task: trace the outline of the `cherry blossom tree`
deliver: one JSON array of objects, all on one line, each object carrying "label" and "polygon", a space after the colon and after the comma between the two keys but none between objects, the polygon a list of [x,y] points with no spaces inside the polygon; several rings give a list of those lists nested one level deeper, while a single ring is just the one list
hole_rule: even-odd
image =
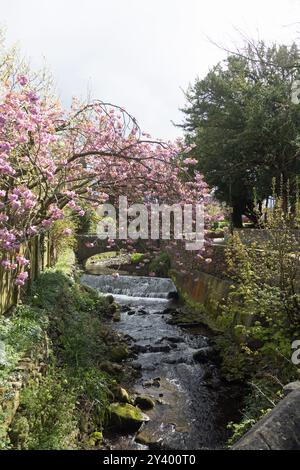
[{"label": "cherry blossom tree", "polygon": [[142,133],[135,119],[122,108],[99,101],[82,104],[74,98],[70,111],[65,111],[57,101],[47,93],[41,92],[29,76],[11,69],[8,74],[7,69],[0,79],[0,261],[3,268],[14,272],[16,285],[23,285],[28,277],[27,270],[29,260],[20,254],[20,247],[33,237],[48,231],[55,221],[63,219],[65,207],[80,216],[84,215],[83,207],[88,204],[95,205],[124,194],[132,202],[157,200],[167,203],[186,203],[205,202],[209,197],[209,191],[201,175],[193,172],[192,167],[195,162],[186,155],[187,150],[179,139],[175,143],[153,140],[147,133]]}]

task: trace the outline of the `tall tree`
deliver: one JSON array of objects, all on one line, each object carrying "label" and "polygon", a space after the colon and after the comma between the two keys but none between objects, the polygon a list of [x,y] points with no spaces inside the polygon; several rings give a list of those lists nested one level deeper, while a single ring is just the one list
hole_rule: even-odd
[{"label": "tall tree", "polygon": [[197,79],[194,85],[190,87],[186,94],[187,104],[183,111],[185,115],[185,121],[181,126],[185,130],[187,143],[195,145],[192,152],[198,161],[198,165],[210,186],[214,188],[217,197],[232,207],[232,220],[236,227],[242,227],[242,214],[246,215],[255,223],[257,216],[254,207],[254,189],[259,203],[272,194],[272,180],[274,176],[278,182],[277,192],[289,186],[292,196],[295,192],[296,176],[299,172],[299,151],[300,105],[291,99],[293,87],[299,77],[299,51],[295,43],[291,47],[274,45],[267,47],[263,41],[256,44],[250,42],[241,53],[230,53],[224,63],[217,64],[203,80]]}]

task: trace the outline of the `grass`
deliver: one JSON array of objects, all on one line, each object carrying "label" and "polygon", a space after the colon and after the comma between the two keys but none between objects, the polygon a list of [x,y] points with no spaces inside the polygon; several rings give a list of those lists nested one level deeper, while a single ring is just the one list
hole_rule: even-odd
[{"label": "grass", "polygon": [[71,273],[72,269],[74,268],[75,262],[75,255],[73,250],[71,249],[67,249],[60,255],[56,264],[56,269],[63,272],[68,274]]},{"label": "grass", "polygon": [[[105,324],[116,310],[116,306],[93,290],[80,285],[72,275],[74,268],[72,253],[66,252],[59,260],[55,268],[46,270],[33,285],[31,292],[10,318],[1,318],[0,329],[0,340],[5,342],[5,353],[1,357],[5,364],[0,365],[0,389],[7,388],[7,393],[11,390],[10,383],[15,381],[18,373],[15,368],[25,355],[34,363],[44,362],[43,375],[36,376],[29,374],[20,395],[20,405],[13,421],[8,427],[5,423],[6,416],[0,414],[0,449],[84,449],[100,445],[102,441],[91,437],[102,433],[108,419],[110,402],[113,397],[112,389],[116,386],[116,380],[124,374],[124,368],[112,368],[108,375],[103,365],[111,362],[125,345]],[[7,398],[7,394],[3,397],[4,403]]]}]

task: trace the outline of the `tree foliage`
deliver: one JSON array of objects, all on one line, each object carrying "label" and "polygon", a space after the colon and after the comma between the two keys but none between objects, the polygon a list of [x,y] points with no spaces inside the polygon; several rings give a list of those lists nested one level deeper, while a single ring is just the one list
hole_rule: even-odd
[{"label": "tree foliage", "polygon": [[39,79],[30,75],[29,71],[10,55],[3,52],[0,63],[0,262],[3,268],[14,272],[16,285],[24,285],[28,275],[26,271],[29,261],[19,253],[20,247],[28,242],[33,236],[47,232],[55,222],[64,219],[65,208],[82,217],[89,206],[93,207],[109,199],[113,200],[120,195],[126,195],[131,202],[143,202],[160,201],[166,203],[205,202],[208,195],[207,186],[200,174],[188,170],[191,166],[189,160],[184,157],[187,149],[181,141],[167,143],[153,140],[148,134],[142,133],[135,119],[122,108],[100,101],[82,103],[74,99],[70,110],[65,110],[49,92],[47,87],[42,87]]},{"label": "tree foliage", "polygon": [[291,47],[274,45],[268,47],[263,41],[256,44],[250,42],[243,52],[238,54],[229,54],[225,62],[215,66],[204,79],[197,79],[194,85],[190,87],[186,94],[187,104],[183,111],[185,115],[185,120],[182,126],[186,133],[187,142],[194,145],[192,152],[198,160],[198,165],[205,177],[208,184],[215,188],[217,197],[233,208],[233,221],[236,226],[241,226],[241,215],[245,214],[256,223],[254,187],[258,204],[271,195],[272,178],[283,179],[284,185],[289,179],[291,193],[295,195],[295,177],[300,171],[299,150],[300,106],[292,101],[292,90],[299,73],[299,51],[295,43]]}]

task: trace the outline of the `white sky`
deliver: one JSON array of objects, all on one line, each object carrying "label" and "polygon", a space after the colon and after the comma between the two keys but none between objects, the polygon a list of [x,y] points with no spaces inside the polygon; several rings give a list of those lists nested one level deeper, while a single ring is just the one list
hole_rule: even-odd
[{"label": "white sky", "polygon": [[138,119],[141,127],[156,137],[171,139],[179,135],[181,131],[172,125],[170,121],[181,122],[183,117],[178,108],[184,104],[183,90],[198,76],[203,77],[211,66],[224,57],[224,52],[211,44],[207,37],[232,49],[234,44],[241,44],[241,37],[236,28],[252,37],[281,42],[289,44],[300,36],[300,25],[294,24],[300,21],[300,0],[97,0],[1,0],[0,23],[6,28],[8,44],[19,43],[22,51],[34,67],[40,67],[45,61],[53,75],[59,95],[65,105],[69,105],[72,96],[86,97],[88,93],[97,98],[123,106]]}]

